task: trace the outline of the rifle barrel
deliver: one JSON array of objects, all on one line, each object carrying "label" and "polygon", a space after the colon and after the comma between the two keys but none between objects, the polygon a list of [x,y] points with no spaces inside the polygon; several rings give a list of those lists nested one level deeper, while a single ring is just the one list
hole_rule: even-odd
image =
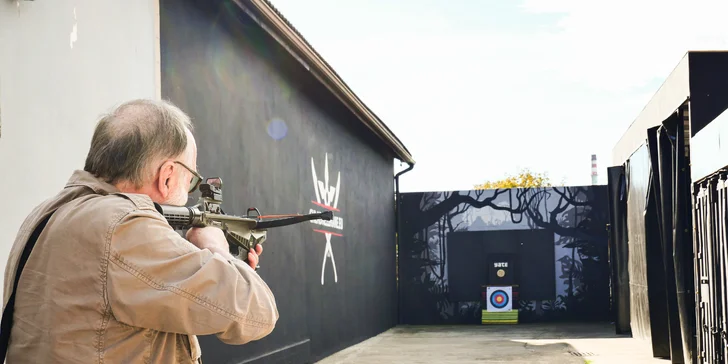
[{"label": "rifle barrel", "polygon": [[256,225],[256,229],[264,229],[292,225],[305,221],[321,219],[322,220],[333,220],[333,213],[330,211],[325,211],[320,213],[308,214],[272,220],[265,220],[259,221]]},{"label": "rifle barrel", "polygon": [[[156,208],[166,219],[171,226],[176,229],[186,229],[200,223],[202,213],[195,207],[163,205],[154,203]],[[267,220],[260,220],[256,221],[255,217],[242,218],[250,221],[254,225],[254,229],[264,229],[292,225],[306,221],[319,219],[326,220],[333,220],[333,213],[330,211],[325,211],[320,213],[308,214],[284,218]],[[226,215],[222,215],[221,218],[227,217]]]}]

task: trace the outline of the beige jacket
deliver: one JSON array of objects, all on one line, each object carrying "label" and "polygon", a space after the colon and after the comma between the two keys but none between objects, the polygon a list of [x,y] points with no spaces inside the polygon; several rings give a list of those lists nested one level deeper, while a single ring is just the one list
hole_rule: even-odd
[{"label": "beige jacket", "polygon": [[198,363],[201,354],[196,335],[214,334],[227,344],[242,344],[265,337],[273,330],[279,315],[272,291],[255,271],[240,260],[228,261],[218,254],[197,248],[172,229],[147,196],[121,194],[112,186],[83,171],[76,171],[59,194],[36,207],[23,224],[11,251],[4,276],[4,308],[9,299],[19,258],[26,242],[37,224],[52,211],[56,210],[37,242],[21,276],[16,296],[14,320],[6,363]]}]

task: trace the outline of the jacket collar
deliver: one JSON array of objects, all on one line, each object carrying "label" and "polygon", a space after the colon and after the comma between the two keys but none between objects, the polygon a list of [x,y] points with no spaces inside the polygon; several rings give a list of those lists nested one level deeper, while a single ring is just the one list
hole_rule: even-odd
[{"label": "jacket collar", "polygon": [[92,189],[95,193],[104,195],[121,192],[116,187],[106,182],[99,179],[90,173],[82,170],[75,170],[67,182],[64,188],[77,187],[86,187]]}]

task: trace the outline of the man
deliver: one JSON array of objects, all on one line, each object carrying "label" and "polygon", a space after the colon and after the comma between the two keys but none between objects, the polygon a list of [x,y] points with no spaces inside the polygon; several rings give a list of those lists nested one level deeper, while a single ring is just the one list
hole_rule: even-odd
[{"label": "man", "polygon": [[226,344],[242,344],[261,338],[271,333],[279,316],[273,293],[255,271],[262,248],[248,255],[249,265],[231,255],[222,231],[213,227],[189,229],[185,240],[169,226],[153,203],[184,206],[202,178],[196,171],[197,150],[190,118],[169,102],[136,100],[122,105],[100,120],[94,132],[84,170],[74,172],[63,190],[33,210],[22,226],[10,253],[4,280],[4,308],[11,295],[19,259],[26,243],[37,226],[52,213],[23,269],[16,292],[14,317],[7,357],[9,363],[198,363],[201,354],[196,335],[214,334]]}]

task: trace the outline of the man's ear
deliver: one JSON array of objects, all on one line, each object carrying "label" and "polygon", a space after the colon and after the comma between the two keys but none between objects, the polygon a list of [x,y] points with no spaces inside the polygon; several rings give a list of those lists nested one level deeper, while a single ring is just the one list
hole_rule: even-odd
[{"label": "man's ear", "polygon": [[172,191],[172,177],[174,173],[175,167],[172,162],[165,162],[162,166],[159,171],[159,177],[157,181],[157,188],[159,192],[163,199],[167,199]]}]

